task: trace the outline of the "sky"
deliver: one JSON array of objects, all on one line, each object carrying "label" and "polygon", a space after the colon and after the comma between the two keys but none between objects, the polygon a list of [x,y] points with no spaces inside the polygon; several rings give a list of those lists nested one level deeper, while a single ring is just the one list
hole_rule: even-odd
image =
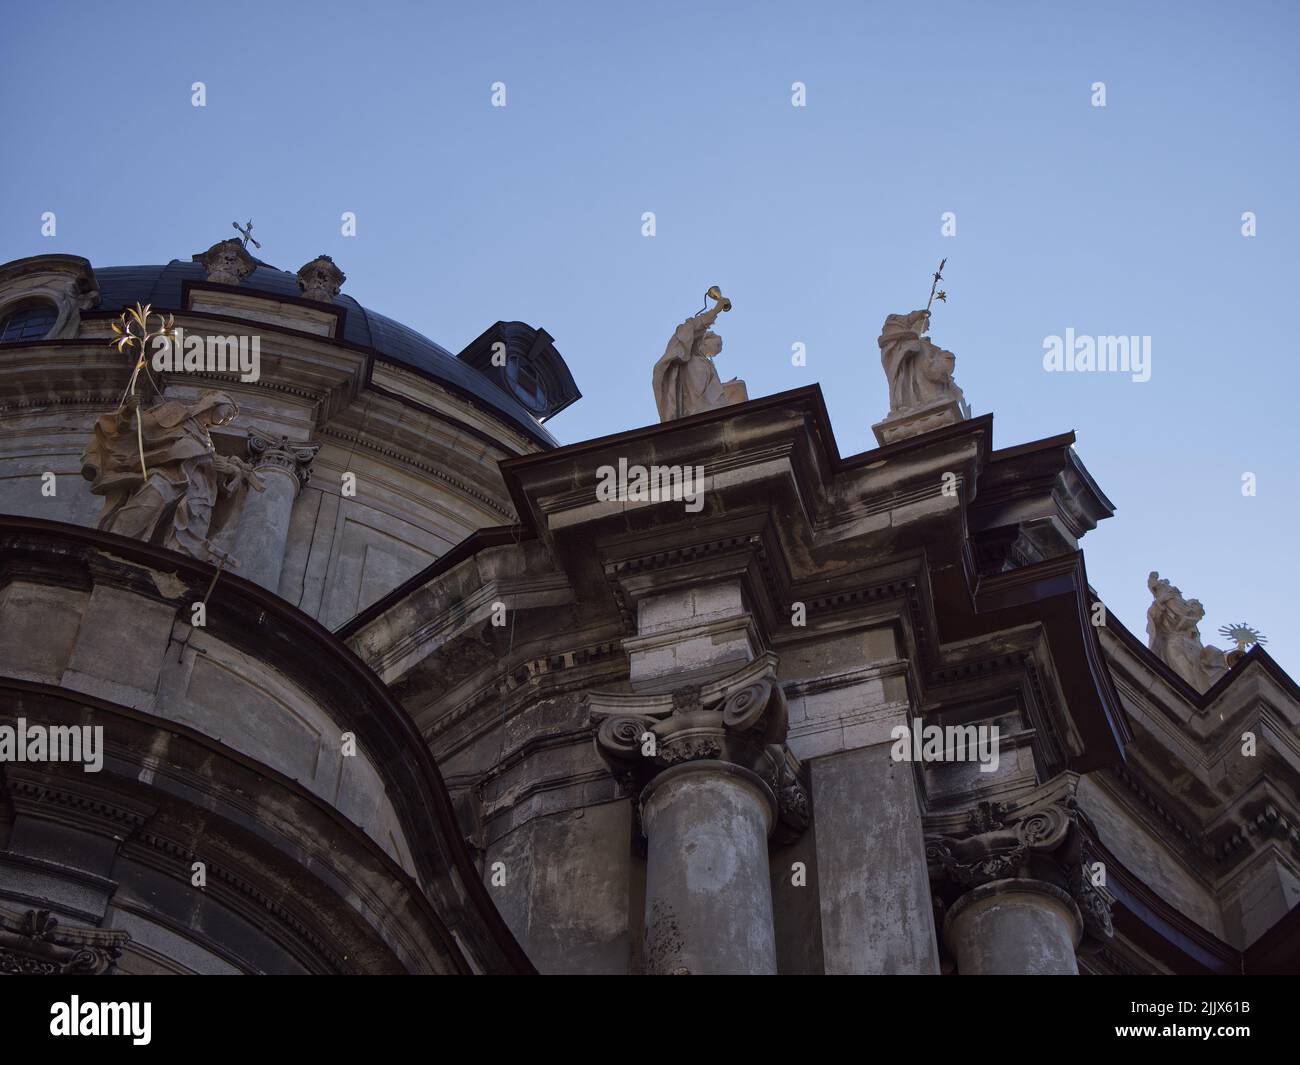
[{"label": "sky", "polygon": [[[1226,647],[1217,627],[1244,620],[1266,633],[1269,653],[1300,678],[1296,343],[1286,307],[1295,307],[1300,3],[1172,3],[544,3],[223,3],[218,5],[41,3],[7,9],[0,44],[0,261],[44,253],[80,254],[96,267],[187,260],[251,217],[262,260],[289,271],[325,252],[348,274],[344,292],[457,351],[497,320],[522,320],[551,333],[585,397],[547,424],[562,444],[656,422],[650,372],[677,324],[704,305],[704,289],[718,283],[735,307],[719,320],[721,377],[742,376],[752,398],[820,382],[842,456],[870,449],[889,400],[876,342],[886,315],[924,307],[937,261],[949,260],[930,336],[957,356],[956,378],[976,416],[992,411],[998,449],[1074,430],[1079,456],[1118,511],[1083,540],[1088,577],[1112,614],[1142,638],[1153,568],[1207,606],[1202,637]],[[1150,337],[1150,380],[1119,372],[1047,372],[1044,343],[1065,335]],[[342,212],[355,212],[356,236],[341,235]],[[42,237],[42,213],[53,211],[57,234]]]}]

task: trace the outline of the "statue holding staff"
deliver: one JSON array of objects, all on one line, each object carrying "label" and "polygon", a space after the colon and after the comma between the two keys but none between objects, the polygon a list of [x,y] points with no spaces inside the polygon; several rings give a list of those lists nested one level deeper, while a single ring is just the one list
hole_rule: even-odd
[{"label": "statue holding staff", "polygon": [[[209,428],[230,424],[239,409],[224,391],[207,390],[192,405],[170,399],[143,411],[132,394],[117,411],[100,417],[82,457],[82,476],[91,481],[91,492],[105,497],[105,507],[98,523],[100,529],[151,542],[206,561],[212,552],[210,542],[238,513],[246,488],[262,491],[266,485],[245,460],[217,453]],[[140,469],[142,455],[148,476]]]}]

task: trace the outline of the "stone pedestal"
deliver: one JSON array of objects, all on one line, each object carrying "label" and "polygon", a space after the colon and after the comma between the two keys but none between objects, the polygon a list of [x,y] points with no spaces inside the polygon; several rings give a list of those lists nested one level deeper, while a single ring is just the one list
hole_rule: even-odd
[{"label": "stone pedestal", "polygon": [[712,759],[684,763],[657,775],[641,795],[642,821],[647,841],[644,967],[650,974],[776,974],[776,952],[768,858],[768,837],[776,820],[777,800],[766,783],[751,771]]},{"label": "stone pedestal", "polygon": [[249,448],[255,470],[265,483],[264,491],[249,490],[245,498],[232,553],[238,562],[237,574],[274,592],[278,591],[293,503],[301,489],[309,480],[311,463],[320,447],[316,444],[291,443],[285,438],[275,441],[254,432],[249,433]]},{"label": "stone pedestal", "polygon": [[723,382],[724,402],[728,405],[747,402],[748,398],[746,383],[742,380],[736,379],[728,382]]},{"label": "stone pedestal", "polygon": [[1076,951],[1083,935],[1083,921],[1075,901],[1062,889],[1037,880],[1015,878],[999,880],[981,885],[961,897],[948,912],[944,924],[945,944],[955,958],[959,975],[1078,975]]},{"label": "stone pedestal", "polygon": [[872,426],[873,433],[882,446],[925,433],[941,427],[959,422],[968,416],[961,403],[955,399],[944,399],[929,405],[892,415]]}]

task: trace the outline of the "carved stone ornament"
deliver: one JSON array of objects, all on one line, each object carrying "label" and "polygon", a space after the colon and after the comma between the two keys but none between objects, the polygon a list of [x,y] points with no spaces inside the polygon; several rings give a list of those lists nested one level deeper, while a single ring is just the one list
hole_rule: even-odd
[{"label": "carved stone ornament", "polygon": [[1095,877],[1087,840],[1091,829],[1074,798],[1074,775],[1065,774],[1021,803],[981,803],[970,812],[966,832],[926,835],[926,855],[932,882],[949,885],[950,903],[966,892],[999,881],[1019,879],[1044,882],[1067,893],[1079,908],[1091,948],[1112,938],[1111,900],[1104,890],[1104,877]]},{"label": "carved stone ornament", "polygon": [[207,251],[195,257],[205,268],[206,278],[210,282],[238,286],[256,267],[256,262],[246,250],[239,238],[231,238],[212,245]]},{"label": "carved stone ornament", "polygon": [[210,433],[211,427],[229,425],[238,414],[238,407],[225,392],[207,389],[191,403],[169,399],[143,411],[132,396],[119,410],[99,417],[82,458],[82,475],[91,482],[91,492],[106,498],[98,528],[154,543],[207,561],[214,539],[237,520],[248,490],[264,491],[265,485],[246,461],[218,454]]},{"label": "carved stone ornament", "polygon": [[0,915],[0,975],[103,975],[110,972],[131,937],[126,932],[97,929],[65,928],[46,910],[28,910],[17,920]]},{"label": "carved stone ornament", "polygon": [[676,328],[668,343],[664,354],[655,365],[652,374],[652,384],[661,423],[745,401],[749,398],[744,381],[734,378],[726,382],[721,380],[714,363],[722,348],[722,340],[711,328],[720,312],[730,309],[730,301],[719,299],[713,308],[690,317]]},{"label": "carved stone ornament", "polygon": [[297,273],[298,285],[303,298],[326,303],[331,302],[339,293],[343,284],[346,280],[346,276],[328,255],[321,255],[302,266]]},{"label": "carved stone ornament", "polygon": [[620,693],[590,693],[586,698],[591,723],[596,726],[595,744],[598,753],[630,794],[638,794],[660,771],[685,762],[707,759],[724,761],[756,773],[772,790],[778,804],[777,838],[784,843],[798,837],[809,823],[809,804],[798,760],[784,745],[787,728],[787,710],[784,696],[775,679],[776,658],[769,654],[722,678],[697,686],[688,686],[667,694],[631,695]]},{"label": "carved stone ornament", "polygon": [[1148,587],[1154,597],[1147,616],[1148,647],[1197,691],[1204,692],[1224,674],[1228,667],[1224,652],[1216,647],[1203,645],[1198,626],[1206,611],[1197,599],[1186,600],[1178,588],[1152,570],[1148,578]]},{"label": "carved stone ornament", "polygon": [[1113,925],[1110,899],[1099,887],[1095,870],[1096,864],[1085,841],[1080,847],[1079,861],[1070,874],[1067,889],[1079,907],[1084,922],[1085,932],[1095,940],[1104,941],[1113,938]]},{"label": "carved stone ornament", "polygon": [[293,476],[301,489],[307,485],[310,479],[311,465],[320,449],[320,444],[290,442],[285,435],[277,439],[251,429],[248,434],[248,445],[254,471],[262,473],[272,470],[280,470]]}]

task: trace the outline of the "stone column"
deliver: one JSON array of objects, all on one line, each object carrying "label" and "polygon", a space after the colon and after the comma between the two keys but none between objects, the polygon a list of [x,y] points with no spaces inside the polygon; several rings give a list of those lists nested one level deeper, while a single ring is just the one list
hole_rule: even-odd
[{"label": "stone column", "polygon": [[1078,975],[1076,951],[1082,939],[1083,923],[1079,908],[1066,890],[1041,881],[1015,878],[985,883],[962,896],[948,911],[944,924],[945,944],[955,958],[959,975]]},{"label": "stone column", "polygon": [[240,516],[232,554],[238,563],[237,575],[278,593],[293,502],[310,477],[310,468],[320,444],[292,443],[284,436],[277,441],[250,430],[248,444],[254,468],[265,484],[265,491],[248,490]]},{"label": "stone column", "polygon": [[768,837],[775,824],[777,805],[771,788],[755,773],[719,760],[685,762],[656,776],[641,794],[641,815],[647,842],[647,857],[644,954],[647,974],[776,974],[776,951],[768,857]]},{"label": "stone column", "polygon": [[1079,948],[1093,949],[1113,937],[1110,903],[1090,856],[1092,828],[1075,803],[1078,774],[1065,773],[1017,802],[981,802],[967,814],[966,832],[926,837],[927,859],[938,905],[947,907],[942,921],[944,942],[961,975],[1076,975]]},{"label": "stone column", "polygon": [[598,751],[628,792],[635,797],[647,848],[644,958],[646,972],[665,974],[776,973],[776,954],[768,849],[769,835],[792,841],[807,826],[809,811],[798,762],[784,746],[786,711],[784,697],[775,682],[776,656],[767,654],[723,678],[658,694],[591,693],[587,699]]}]

